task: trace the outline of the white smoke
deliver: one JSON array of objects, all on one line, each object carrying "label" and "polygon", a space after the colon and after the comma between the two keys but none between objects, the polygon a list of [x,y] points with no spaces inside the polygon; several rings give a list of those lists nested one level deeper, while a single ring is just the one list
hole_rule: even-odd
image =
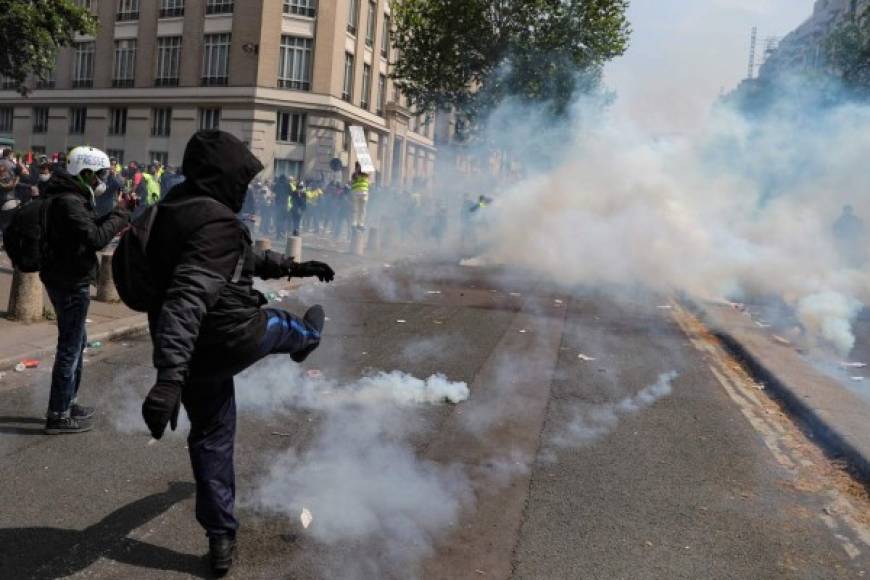
[{"label": "white smoke", "polygon": [[294,523],[306,508],[314,518],[305,533],[323,544],[344,546],[354,552],[353,561],[345,567],[334,562],[325,567],[337,567],[334,577],[349,578],[367,574],[401,573],[412,578],[421,560],[432,553],[435,540],[457,523],[462,507],[473,505],[473,492],[467,475],[460,466],[443,465],[418,457],[412,439],[428,432],[431,428],[422,411],[425,405],[462,402],[470,396],[466,383],[450,381],[441,374],[423,380],[399,371],[372,373],[349,383],[305,373],[281,357],[272,357],[239,377],[238,400],[240,408],[261,413],[277,413],[295,408],[318,412],[319,418],[313,441],[302,450],[290,449],[269,459],[270,467],[257,486],[251,503],[260,509],[283,516]]},{"label": "white smoke", "polygon": [[[643,286],[662,291],[681,290],[703,299],[738,298],[746,294],[778,296],[796,310],[807,297],[839,295],[839,306],[825,309],[823,324],[810,322],[807,328],[820,341],[846,354],[852,345],[848,329],[857,304],[866,302],[870,289],[868,272],[852,265],[838,252],[831,227],[845,204],[853,204],[859,216],[870,216],[870,196],[865,195],[865,161],[870,155],[870,108],[852,105],[814,112],[813,122],[802,124],[776,117],[771,120],[751,122],[721,106],[712,114],[705,134],[695,138],[682,137],[654,138],[617,119],[609,118],[593,126],[581,104],[570,141],[556,139],[564,130],[554,133],[553,146],[568,148],[555,167],[534,168],[540,152],[522,151],[529,175],[495,197],[497,201],[486,209],[488,227],[480,229],[484,247],[473,263],[519,265],[563,284]],[[506,127],[496,142],[515,143]],[[810,311],[818,301],[810,299]]]},{"label": "white smoke", "polygon": [[624,398],[615,403],[588,405],[578,405],[574,408],[570,422],[553,437],[551,443],[558,448],[576,447],[588,444],[602,438],[612,431],[619,423],[620,417],[638,413],[642,410],[651,406],[660,399],[671,394],[672,390],[672,382],[679,376],[675,370],[660,375],[655,383],[647,386],[633,396]]}]

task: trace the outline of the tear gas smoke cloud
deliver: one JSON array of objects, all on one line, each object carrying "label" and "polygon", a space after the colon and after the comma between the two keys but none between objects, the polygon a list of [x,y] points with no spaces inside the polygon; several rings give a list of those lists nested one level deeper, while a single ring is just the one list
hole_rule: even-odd
[{"label": "tear gas smoke cloud", "polygon": [[[509,146],[512,157],[521,159],[527,175],[499,194],[478,228],[484,250],[474,259],[480,263],[503,263],[523,266],[565,285],[642,285],[660,291],[683,290],[703,299],[738,299],[746,294],[778,297],[797,310],[801,323],[819,342],[846,354],[854,342],[849,322],[870,292],[869,273],[846,260],[835,242],[831,227],[845,204],[854,204],[858,216],[870,216],[865,164],[870,155],[870,107],[853,104],[807,110],[810,99],[795,103],[784,93],[782,111],[751,121],[722,105],[714,110],[702,135],[692,138],[654,138],[621,119],[605,116],[593,124],[597,108],[584,101],[578,104],[572,136],[566,143],[564,125],[553,129],[548,154],[542,154],[540,135],[529,149],[514,135],[526,135],[526,130],[501,122],[490,129],[489,141]],[[513,106],[513,120],[530,118],[522,108]],[[544,167],[536,161],[546,157]]]},{"label": "tear gas smoke cloud", "polygon": [[624,398],[615,403],[588,405],[578,405],[574,410],[572,419],[552,440],[552,444],[558,448],[574,447],[584,445],[604,437],[618,425],[620,416],[625,416],[637,413],[646,408],[651,406],[660,399],[671,394],[672,390],[672,383],[678,376],[676,371],[660,374],[656,382],[644,388],[634,396]]},{"label": "tear gas smoke cloud", "polygon": [[386,574],[404,570],[403,576],[414,576],[413,568],[430,553],[437,538],[457,522],[460,510],[474,502],[468,477],[460,467],[441,465],[418,457],[409,437],[428,432],[428,423],[417,411],[421,405],[463,401],[469,397],[468,385],[435,374],[424,381],[398,371],[373,373],[346,385],[329,379],[312,379],[287,361],[276,357],[268,359],[239,377],[238,400],[240,408],[268,414],[293,409],[316,410],[322,417],[313,441],[305,450],[288,450],[269,460],[271,466],[258,485],[252,501],[258,507],[296,521],[304,507],[313,514],[313,522],[306,533],[325,544],[363,544],[350,564],[332,577],[351,578],[367,569],[366,574]]}]

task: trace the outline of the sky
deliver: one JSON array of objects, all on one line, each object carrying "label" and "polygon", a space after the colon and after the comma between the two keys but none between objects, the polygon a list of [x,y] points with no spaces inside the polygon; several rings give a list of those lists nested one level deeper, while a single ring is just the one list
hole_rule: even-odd
[{"label": "sky", "polygon": [[757,26],[760,39],[772,36],[784,36],[811,15],[814,0],[632,0],[629,15],[633,29],[630,47],[626,55],[608,65],[605,72],[606,84],[618,94],[613,113],[628,117],[648,132],[659,135],[694,134],[700,129],[712,104],[723,89],[728,91],[737,86],[747,73],[751,28]]}]

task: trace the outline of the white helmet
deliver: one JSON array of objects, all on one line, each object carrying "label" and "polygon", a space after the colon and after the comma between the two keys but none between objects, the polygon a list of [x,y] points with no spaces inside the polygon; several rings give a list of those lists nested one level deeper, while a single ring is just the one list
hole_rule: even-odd
[{"label": "white helmet", "polygon": [[108,156],[102,151],[96,148],[88,146],[80,146],[71,150],[67,157],[67,171],[72,175],[78,175],[85,170],[90,170],[95,173],[110,169],[111,165]]}]

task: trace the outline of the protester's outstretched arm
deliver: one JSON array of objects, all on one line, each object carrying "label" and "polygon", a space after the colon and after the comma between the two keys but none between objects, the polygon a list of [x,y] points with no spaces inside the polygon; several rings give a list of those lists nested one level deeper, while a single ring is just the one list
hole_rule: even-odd
[{"label": "protester's outstretched arm", "polygon": [[94,251],[99,251],[105,248],[117,234],[130,220],[130,213],[125,206],[118,206],[108,214],[98,221],[94,220],[91,214],[81,202],[69,196],[62,196],[52,203],[62,207],[51,207],[51,213],[57,212],[68,217],[66,219],[78,236],[88,248]]},{"label": "protester's outstretched arm", "polygon": [[322,262],[312,261],[298,263],[294,261],[292,257],[286,257],[279,253],[268,250],[264,251],[254,250],[254,274],[264,280],[288,277],[316,277],[323,282],[330,282],[334,279],[335,274],[331,267]]}]

